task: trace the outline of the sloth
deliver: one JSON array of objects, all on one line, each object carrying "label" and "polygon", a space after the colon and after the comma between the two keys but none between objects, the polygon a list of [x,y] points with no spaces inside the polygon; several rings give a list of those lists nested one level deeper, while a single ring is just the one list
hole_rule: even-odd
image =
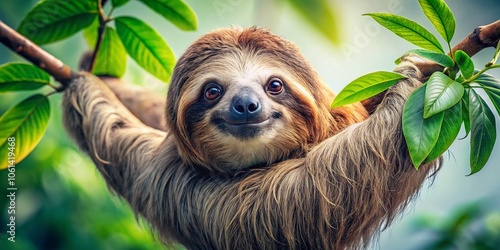
[{"label": "sloth", "polygon": [[[421,166],[418,171],[413,168],[401,129],[402,108],[409,95],[421,85],[422,73],[411,62],[403,61],[394,71],[408,76],[374,100],[331,109],[330,104],[335,96],[292,43],[259,27],[216,30],[203,36],[193,43],[179,59],[174,69],[166,100],[156,105],[147,104],[149,98],[136,98],[152,110],[136,110],[132,106],[134,92],[125,86],[107,83],[86,72],[70,84],[64,93],[63,110],[65,127],[81,149],[90,156],[111,189],[128,202],[136,214],[146,219],[164,244],[179,243],[190,249],[334,249],[359,248],[367,245],[377,232],[387,227],[416,194],[425,180],[439,169],[440,160]],[[157,109],[165,110],[165,123],[140,120],[141,113],[158,113]]]}]

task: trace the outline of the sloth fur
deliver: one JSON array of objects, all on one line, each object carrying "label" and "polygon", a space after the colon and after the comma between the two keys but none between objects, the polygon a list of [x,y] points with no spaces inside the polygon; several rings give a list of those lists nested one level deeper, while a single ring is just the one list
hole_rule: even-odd
[{"label": "sloth fur", "polygon": [[65,125],[71,136],[92,159],[112,190],[128,201],[135,212],[148,220],[164,243],[178,242],[190,249],[347,249],[363,247],[382,228],[387,227],[417,192],[425,179],[439,167],[438,161],[422,166],[417,172],[412,166],[402,132],[401,121],[402,107],[409,96],[421,83],[418,69],[406,61],[394,70],[409,77],[389,89],[372,115],[359,103],[335,109],[329,107],[335,95],[323,82],[293,44],[263,29],[250,28],[218,30],[203,36],[187,49],[175,67],[166,100],[166,132],[146,126],[128,110],[108,87],[97,77],[87,74],[73,81],[66,90],[63,104]]}]

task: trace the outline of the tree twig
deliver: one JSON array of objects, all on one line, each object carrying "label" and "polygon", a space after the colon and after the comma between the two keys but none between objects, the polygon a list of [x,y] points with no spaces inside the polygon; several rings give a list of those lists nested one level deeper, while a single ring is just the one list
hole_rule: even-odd
[{"label": "tree twig", "polygon": [[0,22],[0,42],[27,60],[31,62],[51,75],[64,86],[71,80],[77,77],[80,73],[75,72],[61,61],[38,46],[28,39],[17,32],[1,21]]},{"label": "tree twig", "polygon": [[99,26],[97,31],[98,33],[97,40],[93,51],[92,54],[89,65],[87,69],[83,69],[86,71],[91,72],[93,71],[98,52],[99,52],[101,46],[106,25],[106,17],[104,13],[103,6],[104,2],[100,0],[98,1],[99,19]]},{"label": "tree twig", "polygon": [[[474,31],[456,45],[451,50],[453,54],[458,50],[462,50],[471,57],[483,49],[496,46],[500,38],[500,19],[487,25],[477,27]],[[406,59],[410,61],[420,70],[423,76],[423,81],[427,80],[434,72],[444,70],[444,67],[432,61],[421,58],[414,57],[410,57]],[[370,114],[374,112],[376,108],[384,98],[386,91],[378,94],[361,102],[366,109]]]}]

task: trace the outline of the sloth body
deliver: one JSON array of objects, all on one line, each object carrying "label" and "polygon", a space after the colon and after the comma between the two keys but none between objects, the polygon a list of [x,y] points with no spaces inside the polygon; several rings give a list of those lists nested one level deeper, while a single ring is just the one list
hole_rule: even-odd
[{"label": "sloth body", "polygon": [[125,107],[127,100],[120,98],[128,89],[114,86],[112,91],[98,78],[87,74],[74,81],[66,91],[63,105],[65,125],[82,150],[90,155],[111,189],[128,201],[134,211],[148,220],[165,243],[178,242],[190,249],[333,249],[355,248],[367,243],[374,233],[390,223],[396,215],[416,193],[426,177],[439,164],[434,162],[415,171],[409,158],[401,129],[401,113],[404,102],[419,85],[419,71],[409,63],[403,63],[395,70],[409,77],[389,89],[375,112],[359,103],[335,109],[329,108],[335,94],[327,87],[294,45],[261,28],[219,30],[203,36],[188,48],[175,67],[166,102],[158,107],[166,107],[166,130],[161,131],[144,124]]}]

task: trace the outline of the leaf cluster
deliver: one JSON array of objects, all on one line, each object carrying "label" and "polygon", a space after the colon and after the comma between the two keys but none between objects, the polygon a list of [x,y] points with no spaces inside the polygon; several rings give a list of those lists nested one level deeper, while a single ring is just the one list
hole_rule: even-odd
[{"label": "leaf cluster", "polygon": [[[454,35],[456,23],[452,12],[443,0],[418,0],[424,13],[447,45],[449,51],[447,54],[437,37],[421,25],[407,18],[393,14],[385,13],[372,13],[366,14],[390,31],[420,48],[408,51],[406,54],[416,55],[441,65],[445,69],[433,73],[428,80],[409,97],[403,109],[402,128],[411,159],[416,169],[436,159],[447,150],[457,137],[463,124],[466,133],[465,137],[470,136],[470,174],[476,173],[482,169],[490,157],[496,138],[495,116],[488,105],[478,91],[484,91],[490,99],[500,116],[500,81],[484,72],[496,68],[500,68],[500,64],[496,64],[499,56],[500,42],[492,59],[482,70],[475,70],[474,64],[468,54],[458,50],[453,54],[450,43]],[[396,73],[380,71],[357,78],[343,89],[332,103],[332,107],[343,105],[366,99],[384,91],[405,77]],[[402,62],[400,57],[395,63]]]},{"label": "leaf cluster", "polygon": [[[90,69],[94,74],[120,77],[125,73],[127,54],[142,67],[160,80],[168,82],[172,73],[175,62],[174,54],[168,45],[156,31],[142,20],[128,16],[112,16],[113,11],[127,4],[130,0],[69,0],[65,1],[55,0],[44,0],[37,3],[21,21],[18,31],[36,44],[41,45],[63,40],[83,30],[84,35],[88,43],[93,49],[93,55],[90,65],[94,65]],[[9,157],[0,159],[0,169],[9,167],[24,159],[38,144],[46,130],[50,116],[49,96],[57,91],[58,87],[51,84],[51,80],[48,74],[37,67],[23,63],[8,63],[0,66],[0,94],[12,91],[34,91],[46,86],[56,90],[48,94],[36,94],[22,101],[5,112],[0,118],[0,152],[8,152]],[[197,17],[190,7],[182,0],[138,0],[143,4],[169,21],[182,30],[197,30]],[[111,5],[109,13],[105,15],[103,3]]]}]

